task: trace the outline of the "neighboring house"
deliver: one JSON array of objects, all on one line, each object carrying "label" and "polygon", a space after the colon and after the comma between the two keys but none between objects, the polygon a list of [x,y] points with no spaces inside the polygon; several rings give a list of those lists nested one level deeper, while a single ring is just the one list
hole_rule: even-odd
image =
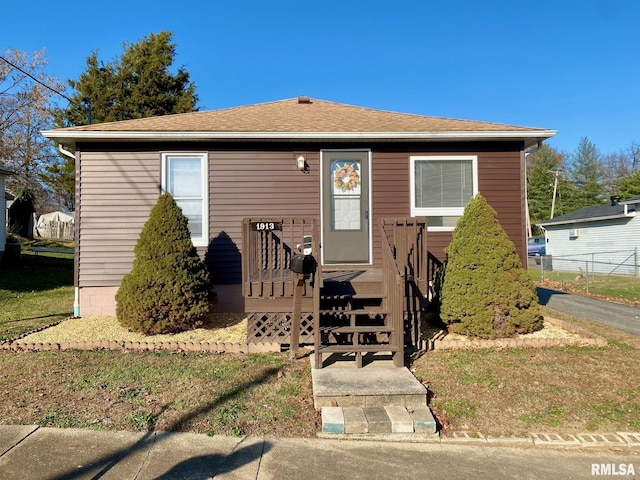
[{"label": "neighboring house", "polygon": [[10,193],[5,191],[5,178],[13,173],[12,172],[4,169],[0,168],[0,192],[4,192],[4,195],[0,195],[0,210],[4,217],[2,223],[3,226],[0,230],[0,260],[5,250],[7,230],[7,223],[8,207],[13,199],[13,197]]},{"label": "neighboring house", "polygon": [[[256,263],[270,263],[272,258],[254,260],[248,246],[257,228],[284,229],[280,222],[254,222],[261,219],[306,218],[318,223],[317,238],[305,234],[304,243],[313,242],[320,266],[325,271],[352,268],[363,270],[382,267],[385,250],[379,220],[389,218],[428,217],[427,245],[430,258],[442,260],[452,231],[468,200],[479,191],[493,207],[522,259],[526,263],[525,204],[525,150],[556,134],[551,130],[474,121],[457,120],[389,112],[303,97],[220,110],[165,116],[44,131],[44,135],[76,151],[76,278],[82,315],[114,314],[114,297],[123,276],[131,269],[135,242],[161,191],[171,192],[189,220],[194,245],[210,267],[219,301],[217,310],[256,311],[260,307],[248,305],[255,285],[247,279]],[[273,281],[266,294],[262,278],[262,304],[290,310],[290,293],[278,293]]]},{"label": "neighboring house", "polygon": [[588,272],[638,275],[638,255],[640,248],[640,218],[637,214],[640,203],[640,196],[621,202],[619,196],[612,196],[609,204],[586,207],[580,209],[541,223],[546,235],[546,254],[551,256],[553,269],[574,272]]}]

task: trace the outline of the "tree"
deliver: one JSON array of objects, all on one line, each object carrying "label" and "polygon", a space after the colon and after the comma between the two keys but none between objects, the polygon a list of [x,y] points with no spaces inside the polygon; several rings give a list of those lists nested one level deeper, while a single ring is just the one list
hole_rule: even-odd
[{"label": "tree", "polygon": [[495,211],[479,193],[467,205],[453,233],[452,241],[447,248],[443,274],[439,274],[436,283],[436,298],[440,305],[440,317],[453,332],[484,338],[507,337],[517,334],[528,333],[542,328],[542,319],[534,285],[521,263],[515,247],[499,224]]},{"label": "tree", "polygon": [[43,50],[30,54],[16,50],[6,51],[0,61],[0,159],[5,161],[0,166],[15,173],[7,178],[7,187],[16,192],[26,189],[30,190],[36,210],[41,211],[57,203],[51,192],[41,181],[44,170],[56,157],[51,150],[49,142],[39,134],[41,130],[49,128],[51,112],[51,98],[54,93],[52,89],[61,88],[60,81],[43,73],[47,63]]},{"label": "tree", "polygon": [[570,178],[576,189],[576,208],[601,204],[606,199],[605,188],[603,183],[604,177],[604,167],[602,161],[602,157],[596,146],[584,136],[580,141],[576,149],[570,156],[571,163],[570,168]]},{"label": "tree", "polygon": [[169,333],[185,330],[199,325],[201,318],[209,311],[209,298],[210,276],[206,266],[199,257],[192,243],[188,227],[188,221],[170,194],[164,192],[152,209],[148,220],[144,226],[134,250],[135,256],[132,269],[123,279],[116,295],[116,314],[120,323],[131,330],[148,334]]},{"label": "tree", "polygon": [[628,150],[614,153],[603,156],[603,161],[604,173],[603,182],[608,196],[618,194],[621,181],[626,177],[630,176],[633,172],[632,167],[632,158]]},{"label": "tree", "polygon": [[[552,204],[554,208],[554,217],[568,212],[571,207],[571,200],[574,195],[573,187],[566,177],[565,154],[558,151],[544,144],[541,148],[527,157],[527,194],[530,224],[533,226],[551,217]],[[556,201],[554,204],[554,184],[555,188]]]},{"label": "tree", "polygon": [[636,186],[639,178],[635,175],[640,170],[640,143],[636,142],[632,142],[630,146],[625,150],[605,156],[603,160],[605,173],[604,178],[605,186],[609,195],[620,195],[625,199],[640,194],[640,192],[633,194],[638,190]]},{"label": "tree", "polygon": [[[124,50],[119,59],[104,63],[98,57],[98,52],[94,51],[86,60],[86,69],[77,80],[70,80],[69,85],[75,91],[71,94],[72,104],[68,109],[56,109],[54,117],[54,123],[56,127],[87,125],[89,112],[93,123],[99,123],[133,119],[159,115],[193,112],[197,110],[196,86],[190,81],[188,72],[180,67],[175,74],[170,71],[175,58],[175,44],[171,43],[172,32],[162,31],[157,34],[150,34],[136,43],[123,45]],[[65,156],[48,168],[47,183],[64,189],[67,195],[73,198],[74,193],[75,160]],[[90,106],[90,112],[77,106]]]},{"label": "tree", "polygon": [[633,174],[629,176],[622,179],[619,184],[618,192],[623,201],[634,197],[640,196],[640,171],[638,171]]}]

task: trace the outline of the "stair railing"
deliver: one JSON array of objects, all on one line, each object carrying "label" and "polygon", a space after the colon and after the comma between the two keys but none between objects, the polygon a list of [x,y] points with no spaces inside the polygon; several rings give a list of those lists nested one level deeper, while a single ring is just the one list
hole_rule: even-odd
[{"label": "stair railing", "polygon": [[[383,259],[385,254],[385,244],[387,244],[393,258],[395,267],[401,274],[403,285],[402,292],[398,295],[402,308],[401,318],[407,318],[407,338],[415,348],[419,345],[420,330],[419,326],[420,312],[426,307],[428,288],[428,261],[429,255],[427,249],[427,217],[409,217],[407,218],[381,219],[379,223],[383,241]],[[398,331],[403,332],[404,326],[401,322],[402,328]]]},{"label": "stair railing", "polygon": [[395,367],[402,367],[404,364],[404,329],[403,300],[404,282],[403,275],[398,267],[394,253],[392,248],[392,244],[385,231],[382,223],[380,223],[381,228],[383,267],[383,290],[389,319],[391,319],[393,330],[390,334],[390,344],[396,347],[393,353],[393,359]]}]

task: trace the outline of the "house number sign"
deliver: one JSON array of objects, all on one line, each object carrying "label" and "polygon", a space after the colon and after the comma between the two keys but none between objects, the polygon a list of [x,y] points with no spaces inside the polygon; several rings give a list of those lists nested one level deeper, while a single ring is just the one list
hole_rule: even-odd
[{"label": "house number sign", "polygon": [[282,222],[251,222],[251,226],[253,230],[258,231],[277,231],[275,230],[282,231]]}]

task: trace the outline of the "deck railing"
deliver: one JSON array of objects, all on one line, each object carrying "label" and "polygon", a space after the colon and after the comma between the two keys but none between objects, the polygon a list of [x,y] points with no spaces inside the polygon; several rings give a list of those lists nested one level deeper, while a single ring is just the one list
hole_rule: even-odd
[{"label": "deck railing", "polygon": [[[291,281],[290,265],[292,256],[297,253],[311,253],[316,259],[320,259],[320,233],[317,219],[296,217],[284,218],[260,218],[243,218],[242,234],[243,248],[242,266],[243,284],[243,293],[244,297],[261,296],[285,296],[286,284]],[[317,269],[312,282],[318,287],[322,287],[322,267],[318,261]]]}]

